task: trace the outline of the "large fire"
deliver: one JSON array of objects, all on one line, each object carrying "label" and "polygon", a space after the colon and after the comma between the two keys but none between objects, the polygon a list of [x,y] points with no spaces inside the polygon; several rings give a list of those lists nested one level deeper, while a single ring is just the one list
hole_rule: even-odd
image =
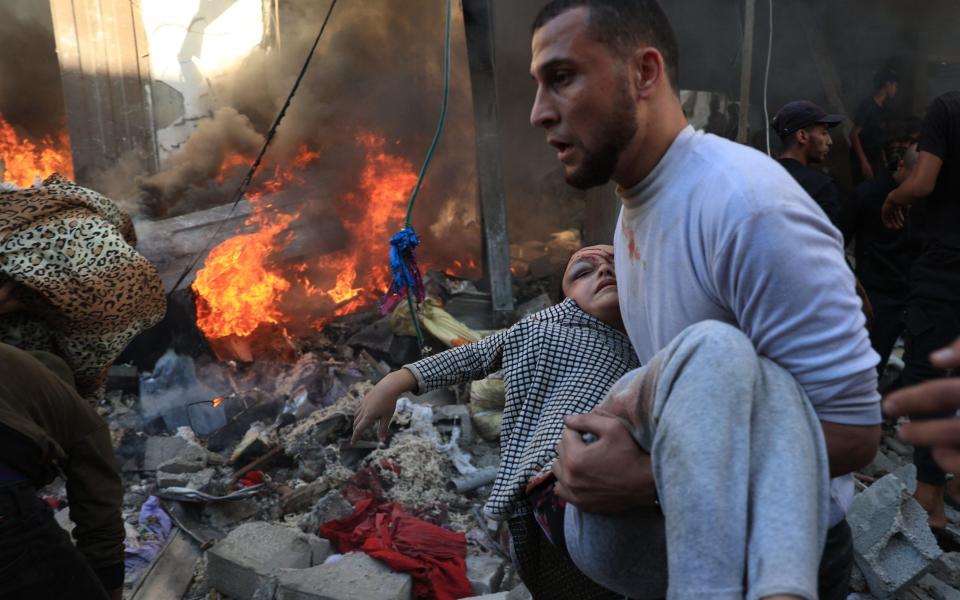
[{"label": "large fire", "polygon": [[[349,240],[344,249],[326,254],[311,264],[285,265],[274,262],[278,254],[290,241],[290,225],[298,216],[278,212],[265,201],[264,193],[273,193],[290,184],[303,184],[301,174],[320,154],[303,145],[289,167],[273,167],[271,177],[249,195],[253,212],[246,224],[256,226],[257,231],[230,238],[212,250],[192,286],[197,294],[198,324],[208,339],[250,336],[262,325],[286,326],[290,319],[281,308],[285,299],[295,291],[326,307],[312,324],[319,328],[332,318],[371,305],[387,287],[389,276],[389,237],[402,226],[408,199],[417,179],[413,166],[407,159],[388,152],[386,139],[372,133],[362,133],[355,140],[365,157],[354,191],[334,200],[334,206]],[[223,165],[240,168],[244,161],[230,157]]]},{"label": "large fire", "polygon": [[48,137],[33,141],[18,134],[14,127],[0,115],[0,158],[6,167],[1,180],[23,187],[30,187],[39,178],[44,178],[56,171],[68,178],[73,179],[73,167],[69,137],[65,129],[54,139]]}]

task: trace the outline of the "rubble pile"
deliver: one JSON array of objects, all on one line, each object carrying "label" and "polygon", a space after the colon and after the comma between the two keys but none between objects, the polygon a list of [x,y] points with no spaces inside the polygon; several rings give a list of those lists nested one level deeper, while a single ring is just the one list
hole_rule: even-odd
[{"label": "rubble pile", "polygon": [[[499,464],[498,434],[504,382],[496,378],[400,399],[387,443],[377,443],[372,430],[355,447],[349,443],[353,419],[362,397],[388,372],[418,357],[401,319],[354,314],[330,325],[324,333],[299,343],[294,361],[261,360],[245,365],[167,353],[152,372],[141,375],[119,366],[101,410],[109,424],[125,482],[124,515],[127,525],[127,598],[388,600],[449,595],[426,593],[423,571],[390,567],[410,560],[436,568],[452,568],[444,562],[444,543],[466,548],[460,597],[520,600],[530,597],[480,511]],[[849,514],[856,558],[851,598],[905,598],[916,600],[960,598],[960,512],[948,506],[949,527],[935,538],[926,525],[925,515],[912,496],[916,477],[909,464],[912,451],[888,429],[874,462],[857,475],[858,494]],[[431,343],[454,342],[471,331],[434,304]],[[383,558],[395,547],[382,541],[402,529],[408,537],[419,531],[433,541],[403,557]],[[517,318],[550,304],[542,293],[517,310]],[[63,485],[50,487],[45,494],[64,499]],[[58,522],[70,528],[68,508],[57,513]]]},{"label": "rubble pile", "polygon": [[[496,433],[478,436],[471,415],[469,385],[401,398],[388,441],[379,444],[372,431],[356,446],[349,443],[353,420],[361,398],[386,374],[419,355],[401,319],[355,312],[304,339],[284,340],[283,351],[246,363],[166,353],[151,373],[140,374],[126,366],[114,368],[107,399],[99,409],[109,424],[125,485],[124,516],[127,527],[127,566],[125,598],[404,599],[422,595],[423,577],[393,569],[362,543],[376,534],[359,526],[351,534],[358,547],[339,553],[336,544],[320,535],[321,529],[358,518],[361,510],[389,510],[405,531],[447,531],[466,555],[457,568],[462,582],[457,597],[513,591],[515,598],[529,597],[489,532],[481,511],[500,457]],[[431,306],[430,339],[435,351],[483,333],[461,324],[436,303]],[[485,410],[502,402],[502,382],[483,392]],[[474,324],[489,328],[489,305],[476,304]],[[63,485],[45,490],[49,496],[65,499]],[[58,513],[58,521],[70,528],[68,507]],[[469,286],[454,292],[479,297],[483,296]]]}]

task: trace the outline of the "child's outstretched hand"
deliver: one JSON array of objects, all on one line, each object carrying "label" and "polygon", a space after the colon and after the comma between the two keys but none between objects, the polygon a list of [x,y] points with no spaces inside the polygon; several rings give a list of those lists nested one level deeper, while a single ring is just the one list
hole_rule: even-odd
[{"label": "child's outstretched hand", "polygon": [[379,441],[385,441],[389,430],[389,426],[396,407],[398,397],[403,393],[415,391],[418,386],[416,379],[408,369],[400,369],[384,377],[361,401],[361,405],[355,416],[351,441],[351,445],[356,445],[365,430],[379,422],[377,433]]}]

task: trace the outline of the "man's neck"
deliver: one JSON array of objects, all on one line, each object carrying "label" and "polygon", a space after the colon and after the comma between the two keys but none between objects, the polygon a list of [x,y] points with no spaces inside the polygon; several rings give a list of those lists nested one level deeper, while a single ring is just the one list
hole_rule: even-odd
[{"label": "man's neck", "polygon": [[613,179],[622,189],[630,189],[639,183],[651,173],[666,153],[677,136],[688,124],[678,99],[669,91],[670,97],[661,99],[660,106],[650,110],[645,126],[641,125],[632,141],[621,154]]},{"label": "man's neck", "polygon": [[803,151],[798,146],[794,146],[782,152],[779,156],[779,160],[790,159],[795,160],[805,166],[810,165]]}]

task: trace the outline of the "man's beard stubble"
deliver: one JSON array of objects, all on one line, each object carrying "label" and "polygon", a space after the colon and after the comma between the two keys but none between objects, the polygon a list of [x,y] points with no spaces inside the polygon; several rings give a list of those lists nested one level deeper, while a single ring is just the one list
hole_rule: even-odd
[{"label": "man's beard stubble", "polygon": [[584,160],[579,168],[565,176],[566,183],[574,187],[584,190],[606,184],[612,178],[621,154],[636,134],[637,128],[634,113],[634,101],[629,92],[627,83],[625,80],[613,102],[613,109],[607,118],[597,125],[600,134],[596,137],[603,141],[603,145],[589,155],[584,147]]}]

